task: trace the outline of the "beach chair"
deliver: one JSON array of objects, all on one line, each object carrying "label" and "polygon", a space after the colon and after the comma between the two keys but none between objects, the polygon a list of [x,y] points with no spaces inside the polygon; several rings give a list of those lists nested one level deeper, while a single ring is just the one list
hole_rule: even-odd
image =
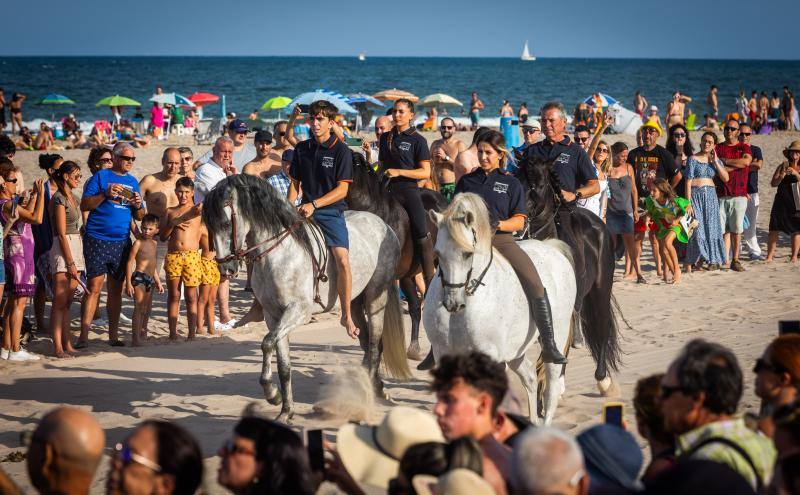
[{"label": "beach chair", "polygon": [[221,121],[218,117],[213,119],[203,119],[197,122],[194,135],[196,144],[209,144],[221,134]]}]

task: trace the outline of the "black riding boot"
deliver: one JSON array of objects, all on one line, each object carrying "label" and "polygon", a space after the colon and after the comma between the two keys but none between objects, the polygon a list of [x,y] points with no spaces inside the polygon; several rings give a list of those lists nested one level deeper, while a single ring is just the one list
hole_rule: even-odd
[{"label": "black riding boot", "polygon": [[423,276],[426,286],[426,292],[428,286],[435,275],[434,252],[434,246],[429,233],[425,238],[417,239],[414,240],[414,252],[415,256],[420,263],[422,268]]},{"label": "black riding boot", "polygon": [[542,347],[542,355],[543,361],[547,363],[566,364],[568,360],[558,349],[554,340],[554,334],[552,314],[546,290],[544,297],[531,299],[530,304],[533,314],[534,320],[539,331]]}]

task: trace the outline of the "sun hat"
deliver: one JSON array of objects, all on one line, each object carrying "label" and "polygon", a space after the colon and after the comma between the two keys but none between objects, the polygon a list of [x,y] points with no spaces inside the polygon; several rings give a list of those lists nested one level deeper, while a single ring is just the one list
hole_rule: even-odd
[{"label": "sun hat", "polygon": [[611,424],[599,424],[588,429],[579,434],[576,439],[581,448],[584,457],[586,470],[590,475],[590,487],[621,487],[628,490],[638,490],[642,488],[638,480],[638,474],[643,462],[641,450],[633,436],[622,428]]},{"label": "sun hat", "polygon": [[786,158],[789,158],[789,152],[792,151],[800,151],[800,140],[795,140],[790,143],[788,147],[783,150],[783,153]]},{"label": "sun hat", "polygon": [[412,484],[415,490],[418,495],[494,495],[495,492],[490,484],[475,472],[464,468],[458,468],[444,474],[438,478],[430,475],[416,475],[412,480]]},{"label": "sun hat", "polygon": [[640,130],[644,130],[646,128],[652,128],[656,130],[657,130],[659,137],[661,136],[663,131],[657,123],[650,121],[645,122],[640,128]]},{"label": "sun hat", "polygon": [[400,460],[407,448],[413,445],[426,442],[445,442],[444,438],[434,415],[416,408],[398,406],[391,409],[377,426],[349,423],[342,426],[337,433],[337,450],[347,471],[357,482],[379,487],[387,488],[390,480],[397,476]]},{"label": "sun hat", "polygon": [[248,128],[246,123],[239,119],[233,119],[228,126],[228,131],[234,131],[239,134],[246,133],[248,132]]},{"label": "sun hat", "polygon": [[649,109],[651,111],[658,111],[658,107],[655,105],[651,105]]}]

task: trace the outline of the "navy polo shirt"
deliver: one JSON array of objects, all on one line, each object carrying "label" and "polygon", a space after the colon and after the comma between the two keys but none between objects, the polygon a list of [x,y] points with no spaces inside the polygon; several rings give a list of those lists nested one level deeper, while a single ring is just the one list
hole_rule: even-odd
[{"label": "navy polo shirt", "polygon": [[[301,184],[303,195],[303,203],[309,203],[325,195],[336,187],[339,182],[353,182],[353,172],[352,153],[346,144],[338,140],[335,136],[331,136],[325,143],[319,144],[313,139],[302,141],[295,148],[290,169],[290,177]],[[341,210],[347,209],[347,204],[343,199],[324,208],[333,208]]]},{"label": "navy polo shirt", "polygon": [[[758,193],[758,170],[751,167],[750,166],[749,171],[747,190],[747,194],[754,194]],[[750,146],[752,153],[753,160],[763,160],[763,156],[761,148],[757,146],[751,145]]]},{"label": "navy polo shirt", "polygon": [[517,178],[498,168],[487,174],[479,167],[473,171],[461,177],[456,186],[455,193],[467,192],[474,193],[482,197],[486,203],[492,220],[492,225],[496,226],[499,221],[506,220],[516,215],[527,216],[526,204],[522,186]]},{"label": "navy polo shirt", "polygon": [[[420,162],[430,160],[430,153],[427,140],[411,127],[399,133],[394,127],[391,131],[382,134],[380,138],[378,158],[384,170],[389,169],[399,169],[412,170],[417,169]],[[408,182],[416,184],[417,180],[404,177],[395,177],[393,182]]]},{"label": "navy polo shirt", "polygon": [[[551,143],[546,139],[528,146],[525,151],[524,157],[553,162],[553,171],[559,179],[563,190],[574,193],[578,188],[582,187],[590,180],[597,180],[597,173],[585,150],[577,144],[572,141],[566,136],[561,142]],[[522,179],[525,173],[524,167],[520,167],[517,173]]]}]

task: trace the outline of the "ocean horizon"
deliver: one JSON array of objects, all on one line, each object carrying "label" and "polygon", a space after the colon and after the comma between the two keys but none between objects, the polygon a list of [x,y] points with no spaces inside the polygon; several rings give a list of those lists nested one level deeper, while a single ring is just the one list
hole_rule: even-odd
[{"label": "ocean horizon", "polygon": [[[678,90],[695,99],[688,107],[700,115],[706,112],[705,97],[711,83],[718,86],[721,113],[732,111],[738,90],[779,92],[785,84],[794,90],[800,83],[800,60],[573,58],[542,58],[529,62],[509,57],[409,57],[371,56],[368,52],[363,63],[354,56],[323,57],[295,56],[0,56],[0,84],[9,100],[12,92],[23,92],[28,97],[23,107],[24,120],[59,118],[71,112],[82,122],[111,117],[108,108],[95,108],[95,103],[106,96],[117,94],[138,100],[145,110],[157,84],[165,91],[188,95],[198,90],[226,96],[226,109],[245,116],[275,95],[291,97],[318,88],[325,88],[345,94],[359,92],[372,93],[391,88],[403,89],[422,97],[432,93],[447,93],[467,105],[471,91],[477,91],[486,106],[485,117],[496,117],[504,100],[509,100],[515,109],[524,101],[533,115],[545,101],[561,100],[570,112],[576,103],[597,90],[610,95],[631,109],[634,93],[638,90],[663,113],[673,91]],[[37,100],[52,92],[63,94],[75,101],[76,105],[58,106],[36,105]],[[220,104],[205,108],[206,116],[220,114]],[[261,117],[277,117],[277,112],[262,113]],[[461,109],[451,109],[449,114],[460,115]],[[126,108],[124,115],[131,116],[131,110]]]}]

